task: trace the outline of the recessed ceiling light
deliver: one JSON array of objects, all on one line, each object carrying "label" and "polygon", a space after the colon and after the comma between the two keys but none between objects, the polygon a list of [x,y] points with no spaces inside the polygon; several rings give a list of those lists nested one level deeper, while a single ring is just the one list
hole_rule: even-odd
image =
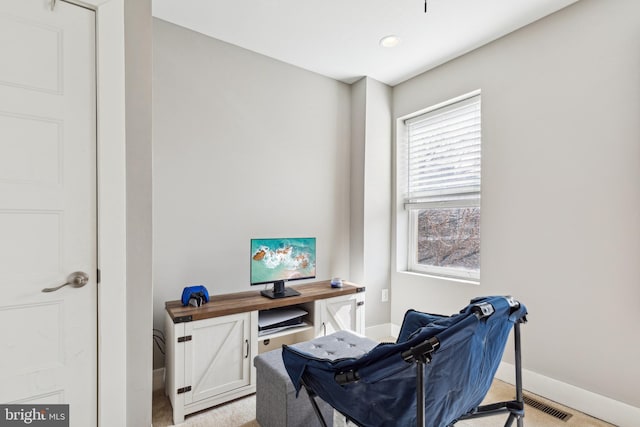
[{"label": "recessed ceiling light", "polygon": [[382,38],[379,43],[382,47],[390,48],[394,47],[398,45],[400,41],[399,37],[395,35],[389,35]]}]

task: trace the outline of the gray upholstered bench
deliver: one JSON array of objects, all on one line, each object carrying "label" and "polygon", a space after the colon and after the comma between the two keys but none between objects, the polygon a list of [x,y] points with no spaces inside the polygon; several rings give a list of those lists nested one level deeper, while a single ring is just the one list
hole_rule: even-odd
[{"label": "gray upholstered bench", "polygon": [[[301,390],[297,399],[295,395],[295,390],[285,369],[280,349],[258,355],[254,360],[257,374],[256,395],[256,418],[261,427],[311,427],[320,426],[305,390]],[[340,331],[329,335],[291,346],[320,358],[334,359],[348,357],[358,357],[365,353],[378,344],[377,342],[347,331]],[[318,400],[321,412],[326,420],[332,425],[333,415],[333,409],[326,403]]]}]

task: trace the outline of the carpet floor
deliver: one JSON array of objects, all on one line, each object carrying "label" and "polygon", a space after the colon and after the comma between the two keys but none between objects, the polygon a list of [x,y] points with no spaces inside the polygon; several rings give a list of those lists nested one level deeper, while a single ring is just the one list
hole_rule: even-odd
[{"label": "carpet floor", "polygon": [[[525,427],[612,427],[612,425],[538,396],[525,392],[525,396],[534,399],[533,406],[525,405]],[[185,422],[177,425],[183,427],[261,427],[256,420],[255,403],[255,395],[251,395],[186,417]],[[153,400],[153,427],[161,427],[172,426],[172,411],[170,402],[161,389],[154,393]],[[514,386],[498,380],[495,380],[484,402],[494,402],[514,399],[515,393]],[[488,427],[503,426],[506,419],[505,415],[464,421],[457,423],[455,427]],[[567,414],[563,421],[554,416],[541,410],[539,403],[549,406]],[[343,417],[336,415],[334,419],[334,427],[340,427],[346,426]]]}]

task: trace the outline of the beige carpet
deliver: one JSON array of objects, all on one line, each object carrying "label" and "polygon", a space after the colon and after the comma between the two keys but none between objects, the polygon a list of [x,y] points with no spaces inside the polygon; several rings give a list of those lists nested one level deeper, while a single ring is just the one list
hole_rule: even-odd
[{"label": "beige carpet", "polygon": [[[192,427],[260,427],[255,418],[255,394],[233,401],[205,411],[188,416],[184,422],[177,426]],[[525,427],[607,427],[612,425],[590,417],[571,409],[529,393],[525,393],[525,395],[572,415],[567,420],[562,421],[529,405],[525,406]],[[162,391],[156,391],[153,397],[153,427],[159,427],[172,426],[171,404]],[[501,381],[495,380],[485,402],[494,402],[514,399],[515,394],[514,387]],[[466,421],[457,423],[455,427],[488,427],[503,426],[507,417],[497,416]],[[334,427],[341,427],[346,425],[342,417],[336,416],[334,420]]]},{"label": "beige carpet", "polygon": [[[203,411],[187,416],[184,423],[177,424],[177,426],[194,427],[260,427],[256,420],[255,401],[255,394]],[[153,400],[153,412],[152,427],[160,427],[173,426],[172,417],[172,410],[170,402],[162,390],[154,391]]]}]

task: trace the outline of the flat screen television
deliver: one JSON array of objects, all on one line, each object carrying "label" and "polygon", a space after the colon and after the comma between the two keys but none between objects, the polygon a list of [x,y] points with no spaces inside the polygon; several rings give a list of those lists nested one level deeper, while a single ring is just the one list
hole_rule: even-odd
[{"label": "flat screen television", "polygon": [[263,290],[261,294],[270,298],[280,298],[299,295],[301,294],[292,288],[285,287],[285,282],[296,280],[316,278],[316,238],[265,238],[263,239],[251,239],[250,285],[273,284],[273,289]]}]

